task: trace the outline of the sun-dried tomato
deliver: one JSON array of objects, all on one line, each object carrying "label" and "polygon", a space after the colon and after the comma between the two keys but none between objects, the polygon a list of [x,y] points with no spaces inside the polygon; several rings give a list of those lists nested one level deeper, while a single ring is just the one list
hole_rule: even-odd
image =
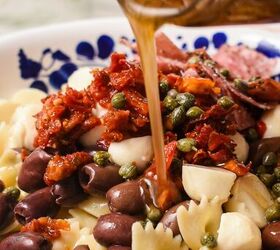
[{"label": "sun-dried tomato", "polygon": [[120,71],[129,69],[129,65],[126,59],[126,58],[125,54],[117,53],[113,53],[111,56],[111,62],[108,68],[109,73],[120,72]]},{"label": "sun-dried tomato", "polygon": [[230,137],[226,135],[213,131],[209,136],[208,143],[208,148],[210,151],[214,151],[218,149],[220,147],[225,145],[227,146],[233,151],[236,145]]},{"label": "sun-dried tomato", "polygon": [[280,100],[280,87],[279,82],[276,81],[272,79],[265,79],[263,80],[257,80],[254,82],[250,82],[249,84],[249,88],[247,92],[250,96],[254,97],[254,99],[267,102],[279,102]]},{"label": "sun-dried tomato", "polygon": [[217,151],[212,153],[213,152],[208,152],[209,154],[209,156],[216,165],[218,165],[226,162],[234,157],[233,153],[229,148],[223,147],[225,148],[222,148]]},{"label": "sun-dried tomato", "polygon": [[122,92],[125,94],[128,108],[136,113],[144,116],[148,116],[148,106],[147,99],[144,97],[138,92],[132,89],[127,89]]},{"label": "sun-dried tomato", "polygon": [[225,163],[223,167],[228,170],[229,170],[233,172],[238,176],[243,176],[249,172],[252,166],[252,163],[247,164],[246,166],[242,163],[241,163],[236,160],[229,160],[229,161]]},{"label": "sun-dried tomato", "polygon": [[221,89],[216,86],[215,82],[214,82],[210,79],[206,78],[194,77],[185,77],[177,80],[176,84],[176,88],[181,92],[189,92],[194,94],[203,95],[207,95],[212,94],[217,95],[221,93]]},{"label": "sun-dried tomato", "polygon": [[169,84],[172,88],[176,88],[176,83],[179,78],[180,80],[180,76],[176,74],[172,73],[171,73],[167,75],[167,79]]},{"label": "sun-dried tomato", "polygon": [[205,162],[209,158],[208,154],[205,150],[201,149],[197,150],[199,151],[194,151],[192,158],[191,158],[187,161],[194,164],[201,164]]},{"label": "sun-dried tomato", "polygon": [[68,231],[70,230],[70,225],[66,220],[60,219],[53,219],[49,217],[40,217],[42,218],[34,219],[30,222],[21,228],[21,232],[35,232],[52,241],[59,238],[61,235],[61,230]]},{"label": "sun-dried tomato", "polygon": [[79,137],[86,132],[93,128],[101,122],[92,113],[92,108],[95,107],[95,102],[89,99],[87,95],[84,91],[80,92],[70,88],[68,88],[65,93],[59,92],[55,95],[51,95],[43,100],[43,109],[36,116],[37,120],[36,121],[37,134],[35,138],[34,145],[37,147],[47,147],[60,150],[72,151],[76,149],[76,144]]},{"label": "sun-dried tomato", "polygon": [[[145,95],[143,75],[139,63],[129,62],[126,59],[125,55],[121,54],[113,53],[111,57],[111,62],[109,66],[101,70],[93,71],[94,79],[91,85],[88,87],[87,92],[89,96],[93,96],[94,100],[110,111],[102,118],[102,123],[106,126],[107,130],[103,133],[102,138],[109,143],[112,141],[119,141],[126,137],[141,134],[141,129],[146,130],[149,125],[148,106]],[[126,100],[126,105],[124,110],[115,110],[111,104],[111,98],[116,92],[120,92],[124,93]]]},{"label": "sun-dried tomato", "polygon": [[109,142],[114,141],[119,141],[123,139],[127,134],[131,133],[132,135],[136,134],[142,128],[144,128],[149,125],[148,108],[147,99],[138,92],[134,90],[130,89],[126,89],[122,92],[125,94],[127,104],[126,105],[126,110],[119,110],[113,109],[108,112],[102,119],[102,123],[106,126],[107,130],[105,132],[102,136],[102,138]]},{"label": "sun-dried tomato", "polygon": [[130,112],[127,110],[113,110],[108,112],[107,112],[103,118],[102,117],[102,122],[106,129],[105,133],[103,133],[102,138],[106,140],[107,141],[119,141],[123,139],[124,137],[123,132],[129,129],[129,118]]},{"label": "sun-dried tomato", "polygon": [[115,89],[120,90],[121,90],[127,87],[137,87],[141,86],[141,89],[144,85],[144,80],[141,68],[139,63],[131,62],[129,62],[124,54],[114,53],[111,56],[111,62],[108,68],[104,69],[107,70],[110,75],[110,81],[111,79],[110,85],[114,87]]},{"label": "sun-dried tomato", "polygon": [[164,136],[164,143],[167,144],[173,141],[176,141],[177,139],[177,135],[174,133],[170,131],[169,131],[165,133]]},{"label": "sun-dried tomato", "polygon": [[190,163],[201,164],[209,161],[215,164],[219,164],[224,163],[231,159],[235,157],[233,152],[236,145],[229,136],[221,133],[218,133],[213,127],[208,124],[199,124],[190,132],[186,134],[186,137],[192,138],[197,142],[196,148],[199,150],[196,152],[190,152],[185,154],[185,159]]},{"label": "sun-dried tomato", "polygon": [[[172,161],[176,155],[177,151],[177,142],[175,141],[173,141],[164,146],[165,161],[166,165],[166,170],[169,170],[171,165]],[[149,168],[145,171],[145,175],[149,176],[150,177],[156,174],[156,165],[154,161]]]},{"label": "sun-dried tomato", "polygon": [[187,133],[186,136],[187,137],[195,139],[197,143],[197,146],[201,148],[207,148],[208,144],[208,140],[210,135],[214,130],[213,129],[210,125],[206,124],[201,124],[197,126],[196,125],[195,129],[190,132]]},{"label": "sun-dried tomato", "polygon": [[126,110],[113,110],[115,111],[111,111],[107,112],[102,121],[103,123],[109,131],[119,130],[128,128],[128,124],[130,112]]},{"label": "sun-dried tomato", "polygon": [[96,101],[101,103],[102,104],[106,104],[110,103],[111,89],[109,86],[110,78],[109,73],[104,70],[94,70],[93,72],[94,78],[91,84],[87,89],[88,94],[93,97]]},{"label": "sun-dried tomato", "polygon": [[257,131],[260,137],[261,138],[262,138],[267,128],[266,129],[266,125],[263,121],[259,121],[256,126]]},{"label": "sun-dried tomato", "polygon": [[79,167],[88,163],[92,161],[92,158],[88,153],[84,152],[74,152],[76,153],[66,155],[66,156],[55,155],[49,162],[44,175],[44,180],[46,184],[50,186],[51,185],[72,175],[78,168]]},{"label": "sun-dried tomato", "polygon": [[230,113],[238,107],[237,105],[233,105],[230,109],[225,109],[220,106],[221,105],[216,104],[214,105],[213,105],[206,111],[202,114],[202,120],[206,120],[210,118],[213,119],[220,119],[224,120],[225,116]]}]

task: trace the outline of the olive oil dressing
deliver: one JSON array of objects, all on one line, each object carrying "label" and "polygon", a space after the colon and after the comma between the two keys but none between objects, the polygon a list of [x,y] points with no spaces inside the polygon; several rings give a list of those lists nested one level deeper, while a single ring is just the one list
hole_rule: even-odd
[{"label": "olive oil dressing", "polygon": [[149,113],[151,128],[153,146],[157,171],[157,195],[165,191],[168,187],[173,188],[168,183],[164,153],[163,129],[160,104],[157,63],[156,60],[156,53],[154,36],[157,29],[164,23],[172,23],[180,25],[195,26],[228,24],[262,22],[272,22],[280,20],[280,0],[185,0],[118,0],[128,19],[135,35],[141,60],[141,64],[144,76],[146,93],[149,106]]}]

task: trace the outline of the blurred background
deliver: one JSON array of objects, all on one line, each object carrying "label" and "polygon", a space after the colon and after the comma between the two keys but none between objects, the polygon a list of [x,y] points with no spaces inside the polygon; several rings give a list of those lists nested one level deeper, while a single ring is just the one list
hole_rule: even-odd
[{"label": "blurred background", "polygon": [[117,0],[0,0],[0,36],[10,32],[30,27],[34,27],[54,23],[83,19],[101,17],[119,16],[122,15],[121,9],[118,5]]}]

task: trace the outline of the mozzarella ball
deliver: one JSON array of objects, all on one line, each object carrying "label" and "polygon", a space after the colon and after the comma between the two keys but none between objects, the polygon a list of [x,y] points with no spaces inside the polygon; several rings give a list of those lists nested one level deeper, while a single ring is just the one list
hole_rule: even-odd
[{"label": "mozzarella ball", "polygon": [[245,162],[247,159],[249,150],[249,146],[244,137],[244,136],[237,132],[236,134],[229,136],[236,144],[236,146],[234,152],[239,162]]},{"label": "mozzarella ball", "polygon": [[87,132],[80,137],[80,141],[83,146],[87,147],[96,145],[97,141],[101,138],[101,136],[106,129],[105,127],[106,126],[101,125],[97,126]]},{"label": "mozzarella ball", "polygon": [[263,137],[264,138],[279,137],[280,135],[280,105],[277,105],[274,109],[264,112],[264,113],[261,119],[265,124],[266,126],[266,130]]},{"label": "mozzarella ball", "polygon": [[98,103],[97,102],[95,109],[92,109],[92,111],[93,115],[94,115],[99,118],[100,118],[105,115],[108,111],[108,110],[104,108]]},{"label": "mozzarella ball", "polygon": [[18,91],[12,96],[11,100],[15,103],[22,105],[29,104],[40,104],[42,99],[46,97],[47,95],[46,93],[38,89],[34,88],[25,88],[27,89],[22,89]]},{"label": "mozzarella ball", "polygon": [[218,246],[218,250],[260,250],[262,242],[261,237],[261,233],[259,229],[255,223],[250,219],[242,214],[237,212],[227,213],[222,214],[221,219],[220,226],[218,232],[218,236],[217,240]]},{"label": "mozzarella ball", "polygon": [[86,89],[91,83],[93,79],[93,76],[89,67],[82,67],[77,70],[69,77],[68,82],[68,86],[76,90],[80,91]]},{"label": "mozzarella ball", "polygon": [[221,200],[226,202],[230,194],[230,191],[233,185],[236,178],[236,174],[227,170],[221,168],[200,166],[201,165],[183,164],[182,179],[183,185],[186,192],[192,199],[200,201],[203,196],[206,196],[208,200],[213,199],[216,195]]},{"label": "mozzarella ball", "polygon": [[273,204],[273,200],[269,192],[264,184],[260,180],[256,175],[249,173],[244,176],[237,179],[231,191],[232,196],[229,200],[225,205],[225,211],[230,212],[239,212],[245,215],[253,220],[260,228],[264,227],[267,223],[265,216],[265,210]]},{"label": "mozzarella ball", "polygon": [[19,148],[24,147],[31,150],[34,149],[33,143],[37,132],[36,130],[35,123],[36,119],[34,117],[41,109],[41,105],[39,104],[27,104],[29,105],[24,105],[17,108],[12,118],[12,126],[10,129],[9,134],[8,147],[11,148]]},{"label": "mozzarella ball", "polygon": [[133,162],[135,163],[139,170],[143,170],[152,159],[153,157],[153,152],[152,141],[151,136],[144,136],[142,137],[132,138],[118,142],[114,142],[110,144],[108,151],[110,154],[113,161],[114,162],[119,165],[129,164]]}]

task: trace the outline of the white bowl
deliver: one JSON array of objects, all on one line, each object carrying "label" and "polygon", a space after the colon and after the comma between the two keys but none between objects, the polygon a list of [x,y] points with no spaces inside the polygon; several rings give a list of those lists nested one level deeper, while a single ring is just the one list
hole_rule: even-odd
[{"label": "white bowl", "polygon": [[[70,74],[78,67],[89,65],[106,65],[112,51],[119,51],[131,56],[133,52],[128,48],[120,44],[119,40],[124,36],[133,42],[133,37],[128,22],[123,18],[103,18],[62,24],[39,28],[23,31],[0,38],[0,97],[8,97],[19,88],[34,87],[50,92],[60,87],[60,85],[66,82]],[[280,23],[267,26],[231,26],[204,28],[190,28],[170,26],[165,27],[164,30],[167,34],[180,48],[191,50],[197,47],[206,46],[211,54],[214,51],[225,42],[231,44],[244,43],[266,54],[271,57],[280,57],[280,34],[272,31],[268,31],[267,27],[280,30]]]}]

